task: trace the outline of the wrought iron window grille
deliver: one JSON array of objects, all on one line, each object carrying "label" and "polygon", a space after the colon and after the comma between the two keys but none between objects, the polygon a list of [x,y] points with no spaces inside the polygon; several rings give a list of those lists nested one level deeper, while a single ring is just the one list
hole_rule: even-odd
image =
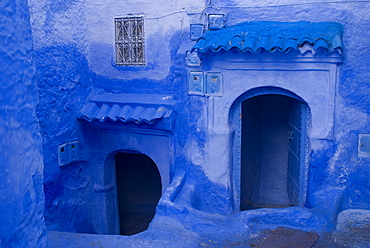
[{"label": "wrought iron window grille", "polygon": [[126,16],[128,17],[115,18],[115,36],[116,58],[116,65],[123,66],[141,66],[145,65],[145,51],[144,28],[144,16]]}]

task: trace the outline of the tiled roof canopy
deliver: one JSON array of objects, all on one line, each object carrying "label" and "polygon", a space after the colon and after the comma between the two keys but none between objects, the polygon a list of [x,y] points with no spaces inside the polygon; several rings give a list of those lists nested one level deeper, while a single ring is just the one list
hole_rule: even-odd
[{"label": "tiled roof canopy", "polygon": [[79,120],[80,118],[89,122],[105,122],[108,120],[115,122],[120,121],[125,123],[132,122],[139,124],[143,123],[152,124],[157,120],[169,118],[173,111],[163,106],[146,106],[127,104],[118,103],[112,104],[107,104],[101,103],[91,102],[84,105],[80,112]]},{"label": "tiled roof canopy", "polygon": [[304,22],[265,22],[247,22],[217,30],[210,30],[198,39],[196,44],[192,49],[204,54],[208,51],[218,52],[223,50],[227,51],[232,49],[236,49],[242,52],[258,53],[264,50],[270,53],[278,52],[287,53],[291,50],[298,50],[306,45],[311,45],[315,52],[318,48],[322,48],[329,52],[335,51],[342,54],[342,37],[343,29],[341,24],[332,22],[322,22],[318,23]]}]

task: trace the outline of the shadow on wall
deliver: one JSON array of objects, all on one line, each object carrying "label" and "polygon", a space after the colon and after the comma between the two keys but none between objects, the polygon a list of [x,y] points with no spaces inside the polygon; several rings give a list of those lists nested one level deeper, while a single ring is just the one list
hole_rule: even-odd
[{"label": "shadow on wall", "polygon": [[0,154],[0,247],[46,247],[46,230],[43,215],[44,208],[43,177],[42,144],[39,127],[35,113],[35,109],[38,99],[33,52],[33,44],[28,5],[26,0],[5,0],[0,2],[0,42],[1,46],[0,59]]},{"label": "shadow on wall", "polygon": [[[46,47],[39,50],[35,51],[35,58],[37,70],[37,77],[39,92],[39,103],[36,109],[36,113],[39,120],[43,141],[44,167],[45,217],[46,224],[50,227],[51,223],[62,222],[61,220],[70,215],[79,216],[76,220],[82,222],[81,224],[66,223],[58,227],[53,227],[53,229],[63,231],[83,231],[78,228],[79,224],[88,227],[88,211],[79,210],[77,206],[81,204],[81,200],[73,199],[67,199],[73,194],[72,192],[76,187],[80,190],[87,185],[83,180],[84,174],[89,173],[82,162],[74,163],[61,169],[58,165],[57,153],[59,144],[65,143],[78,137],[79,127],[76,117],[79,110],[90,91],[91,87],[91,72],[86,59],[78,50],[75,46],[58,46],[56,47]],[[86,228],[90,231],[93,232],[93,228]]]}]

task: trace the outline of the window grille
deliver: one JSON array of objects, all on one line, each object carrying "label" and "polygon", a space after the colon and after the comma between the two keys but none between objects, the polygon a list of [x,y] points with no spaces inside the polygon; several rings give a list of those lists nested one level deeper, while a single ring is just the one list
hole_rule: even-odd
[{"label": "window grille", "polygon": [[115,18],[115,35],[116,57],[116,65],[129,66],[140,66],[145,65],[145,58],[144,51],[145,53],[144,32],[144,18],[141,16],[127,16],[129,17]]}]

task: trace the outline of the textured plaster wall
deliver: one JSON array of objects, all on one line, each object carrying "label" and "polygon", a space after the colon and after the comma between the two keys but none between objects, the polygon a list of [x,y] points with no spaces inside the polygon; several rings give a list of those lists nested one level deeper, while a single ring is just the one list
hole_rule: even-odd
[{"label": "textured plaster wall", "polygon": [[[103,161],[111,150],[108,145],[98,150],[100,144],[87,145],[92,136],[109,144],[109,138],[118,134],[113,132],[106,137],[104,130],[97,131],[81,125],[77,120],[78,112],[84,101],[89,100],[89,94],[92,88],[100,89],[100,93],[135,93],[139,102],[141,98],[150,98],[150,94],[165,94],[175,100],[176,123],[168,142],[172,156],[168,162],[170,178],[173,182],[160,205],[161,213],[167,214],[172,203],[166,202],[172,191],[176,197],[170,198],[175,204],[209,212],[230,213],[234,211],[231,180],[232,172],[230,163],[231,149],[228,121],[230,108],[234,100],[248,89],[240,82],[233,86],[225,85],[225,92],[233,93],[214,103],[209,98],[198,96],[189,96],[187,92],[187,70],[185,63],[185,52],[196,43],[189,40],[189,23],[204,23],[204,13],[224,13],[227,17],[227,26],[247,21],[309,21],[313,22],[334,21],[342,24],[344,28],[344,49],[343,62],[327,78],[335,82],[332,100],[335,106],[329,110],[333,119],[326,122],[314,122],[312,132],[316,138],[311,142],[310,158],[308,207],[329,208],[335,203],[335,212],[342,208],[358,208],[369,209],[370,196],[369,187],[369,159],[357,157],[357,142],[359,133],[370,133],[368,96],[370,91],[368,80],[370,63],[368,58],[369,48],[366,42],[370,40],[370,18],[368,14],[370,1],[333,1],[327,2],[315,0],[296,3],[292,0],[280,1],[212,1],[214,8],[205,8],[209,1],[115,1],[29,0],[30,6],[37,70],[38,85],[40,89],[40,103],[37,110],[44,142],[45,184],[46,205],[45,218],[50,229],[75,232],[109,232],[100,230],[98,226],[105,221],[94,204],[100,198],[94,189],[97,179],[97,173],[92,154]],[[148,65],[142,67],[119,67],[114,65],[114,18],[128,14],[143,14],[145,19],[146,60]],[[58,167],[57,152],[58,145],[76,139],[80,141],[81,154],[80,161],[63,167]],[[320,104],[327,105],[327,99],[325,95],[319,101],[295,83],[289,86],[299,91],[314,104],[315,118],[321,114]],[[209,120],[210,104],[226,104],[213,123]],[[320,93],[320,89],[315,84],[315,75],[304,80],[306,86]],[[205,61],[204,70],[221,69],[231,65],[227,63],[214,68]],[[230,71],[226,71],[226,83],[237,76]],[[250,83],[250,87],[262,86],[262,81]],[[121,146],[134,147],[131,143],[122,141]],[[135,146],[143,151],[150,148]],[[326,205],[329,197],[334,202]],[[187,212],[180,206],[177,210]],[[270,73],[268,78],[273,78],[274,74]]]},{"label": "textured plaster wall", "polygon": [[[112,79],[128,80],[127,82],[121,81],[121,86],[116,90],[125,90],[126,87],[136,86],[135,92],[145,82],[147,92],[158,90],[158,86],[162,86],[164,91],[170,91],[172,87],[172,80],[170,70],[173,64],[173,55],[182,39],[188,35],[186,31],[189,24],[189,19],[186,13],[189,9],[198,9],[200,12],[204,4],[200,1],[149,1],[95,1],[86,3],[86,16],[89,29],[89,47],[97,52],[90,53],[88,57],[93,71],[102,76]],[[114,34],[115,28],[113,21],[115,17],[123,17],[129,14],[140,14],[144,16],[145,20],[144,30],[145,34],[146,58],[147,65],[139,68],[123,68],[118,66],[114,66],[115,61],[114,54]]]},{"label": "textured plaster wall", "polygon": [[0,247],[46,247],[46,230],[43,216],[44,206],[43,177],[42,144],[39,127],[36,116],[35,109],[38,99],[38,92],[36,82],[36,73],[33,54],[32,36],[27,1],[19,0],[20,1],[6,0],[0,3],[0,99],[0,183]]},{"label": "textured plaster wall", "polygon": [[83,161],[64,168],[59,168],[57,152],[59,144],[78,139],[80,131],[78,122],[76,118],[78,111],[89,92],[91,83],[91,71],[85,56],[87,49],[86,41],[87,37],[84,18],[84,3],[80,1],[29,1],[35,52],[35,61],[37,72],[36,76],[40,94],[40,99],[37,109],[37,114],[40,124],[43,141],[44,162],[45,166],[44,174],[45,202],[45,221],[48,226],[57,225],[53,229],[82,232],[94,232],[89,219],[91,219],[88,204],[91,200],[88,196],[80,197],[93,187],[86,188],[90,180],[88,175],[93,173]]}]

